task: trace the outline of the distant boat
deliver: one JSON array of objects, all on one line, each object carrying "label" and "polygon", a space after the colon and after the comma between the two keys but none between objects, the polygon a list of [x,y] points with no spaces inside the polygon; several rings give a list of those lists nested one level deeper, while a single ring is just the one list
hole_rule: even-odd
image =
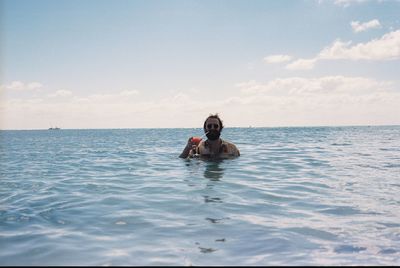
[{"label": "distant boat", "polygon": [[60,128],[58,127],[51,127],[47,130],[60,130]]}]

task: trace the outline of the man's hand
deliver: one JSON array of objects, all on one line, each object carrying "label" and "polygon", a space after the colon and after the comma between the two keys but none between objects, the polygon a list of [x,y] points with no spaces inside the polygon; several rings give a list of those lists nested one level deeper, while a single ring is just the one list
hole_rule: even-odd
[{"label": "man's hand", "polygon": [[186,144],[187,148],[191,149],[195,149],[197,145],[193,140],[193,137],[191,137],[188,139],[187,146]]}]

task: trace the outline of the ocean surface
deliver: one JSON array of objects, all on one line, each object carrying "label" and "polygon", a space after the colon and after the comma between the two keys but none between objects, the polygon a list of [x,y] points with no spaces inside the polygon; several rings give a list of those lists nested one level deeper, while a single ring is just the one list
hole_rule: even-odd
[{"label": "ocean surface", "polygon": [[202,136],[202,129],[143,129],[0,131],[0,265],[400,265],[400,126],[359,127],[225,128],[221,138],[235,143],[241,152],[240,158],[218,161],[190,160],[178,158],[189,136]]}]

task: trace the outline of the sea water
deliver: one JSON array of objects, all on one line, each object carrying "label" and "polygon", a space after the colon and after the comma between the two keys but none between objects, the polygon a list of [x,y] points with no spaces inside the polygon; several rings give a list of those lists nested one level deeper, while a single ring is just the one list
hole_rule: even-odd
[{"label": "sea water", "polygon": [[0,265],[337,265],[400,265],[400,126],[361,127],[225,128],[221,137],[236,144],[242,154],[239,158],[219,161],[187,160],[178,157],[190,136],[202,136],[202,129],[143,129],[0,131]]}]

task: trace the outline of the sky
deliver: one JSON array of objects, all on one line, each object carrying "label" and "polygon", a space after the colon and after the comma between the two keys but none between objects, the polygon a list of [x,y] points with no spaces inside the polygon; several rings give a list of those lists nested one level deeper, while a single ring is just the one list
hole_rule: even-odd
[{"label": "sky", "polygon": [[361,125],[400,125],[400,1],[370,0],[310,0],[304,1],[216,0],[126,0],[44,1],[0,0],[0,129],[45,129],[56,126],[66,129],[111,128],[200,128],[208,115],[218,113],[227,127],[332,126]]}]

